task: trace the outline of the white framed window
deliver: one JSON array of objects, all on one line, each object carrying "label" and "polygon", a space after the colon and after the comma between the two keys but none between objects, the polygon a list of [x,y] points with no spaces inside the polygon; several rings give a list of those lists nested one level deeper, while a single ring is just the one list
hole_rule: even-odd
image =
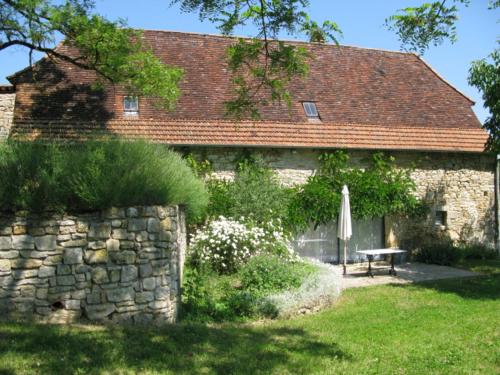
[{"label": "white framed window", "polygon": [[123,106],[124,114],[129,115],[138,115],[139,111],[139,100],[137,96],[124,96],[123,99]]},{"label": "white framed window", "polygon": [[316,104],[315,102],[302,102],[303,107],[306,115],[309,119],[318,119],[320,118],[319,113],[317,109]]}]

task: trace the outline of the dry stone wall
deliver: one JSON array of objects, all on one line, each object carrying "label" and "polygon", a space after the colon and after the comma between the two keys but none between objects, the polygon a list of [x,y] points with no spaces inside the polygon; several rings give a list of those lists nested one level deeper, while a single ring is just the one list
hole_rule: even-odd
[{"label": "dry stone wall", "polygon": [[[387,246],[396,246],[409,237],[425,235],[431,233],[439,233],[449,236],[454,240],[467,242],[478,241],[493,245],[495,241],[495,190],[494,181],[495,159],[492,155],[472,153],[441,153],[401,151],[389,153],[395,157],[399,166],[403,168],[414,168],[412,176],[417,188],[417,195],[428,202],[431,209],[426,219],[417,223],[397,218],[386,218]],[[299,149],[260,149],[253,151],[262,157],[267,164],[276,171],[283,185],[289,186],[304,184],[318,166],[318,157],[323,150]],[[235,162],[241,155],[241,150],[228,148],[192,149],[194,154],[201,158],[206,158],[212,162],[215,177],[233,179]],[[360,150],[349,150],[351,165],[364,168],[369,165],[372,152]],[[435,220],[436,211],[446,211],[446,226],[435,226]]]},{"label": "dry stone wall", "polygon": [[7,138],[10,132],[11,127],[12,127],[15,99],[16,96],[15,93],[8,93],[0,92],[0,140]]},{"label": "dry stone wall", "polygon": [[71,216],[67,215],[46,215],[42,216],[19,213],[15,215],[0,215],[0,315],[16,318],[30,318],[50,322],[73,322],[83,318],[93,321],[131,322],[138,323],[166,323],[175,321],[180,301],[180,287],[186,240],[184,212],[177,207],[148,206],[144,207],[114,208],[98,213]]}]

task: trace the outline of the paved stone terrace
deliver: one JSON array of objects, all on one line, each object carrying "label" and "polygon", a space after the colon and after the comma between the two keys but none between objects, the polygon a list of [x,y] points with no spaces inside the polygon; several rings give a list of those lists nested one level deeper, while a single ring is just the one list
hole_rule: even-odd
[{"label": "paved stone terrace", "polygon": [[[372,263],[374,277],[367,276],[368,263],[348,265],[347,270],[347,274],[343,279],[343,289],[395,283],[400,284],[454,278],[472,277],[482,275],[478,273],[451,267],[418,263],[405,263],[395,266],[397,276],[388,275],[389,268],[388,264],[381,262]],[[336,267],[342,268],[342,265]]]}]

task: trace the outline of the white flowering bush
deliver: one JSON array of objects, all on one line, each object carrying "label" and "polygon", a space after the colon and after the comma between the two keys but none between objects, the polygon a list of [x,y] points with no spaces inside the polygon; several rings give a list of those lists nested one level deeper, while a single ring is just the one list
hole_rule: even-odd
[{"label": "white flowering bush", "polygon": [[268,222],[264,227],[254,225],[250,222],[245,222],[244,218],[237,220],[221,216],[216,220],[211,222],[196,232],[190,242],[190,255],[193,262],[200,265],[208,265],[219,273],[233,273],[249,259],[253,256],[265,253],[271,253],[286,259],[293,259],[295,256],[279,223]]}]

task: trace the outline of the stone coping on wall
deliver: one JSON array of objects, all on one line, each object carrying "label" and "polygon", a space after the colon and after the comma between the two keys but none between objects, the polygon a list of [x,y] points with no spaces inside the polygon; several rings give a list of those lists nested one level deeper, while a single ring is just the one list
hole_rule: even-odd
[{"label": "stone coping on wall", "polygon": [[171,323],[176,321],[180,295],[180,287],[186,239],[184,211],[176,206],[142,206],[140,207],[114,208],[99,212],[72,215],[48,213],[34,215],[23,211],[15,214],[0,213],[0,316],[10,318],[26,318],[48,322],[73,322],[81,320],[144,323]]}]

